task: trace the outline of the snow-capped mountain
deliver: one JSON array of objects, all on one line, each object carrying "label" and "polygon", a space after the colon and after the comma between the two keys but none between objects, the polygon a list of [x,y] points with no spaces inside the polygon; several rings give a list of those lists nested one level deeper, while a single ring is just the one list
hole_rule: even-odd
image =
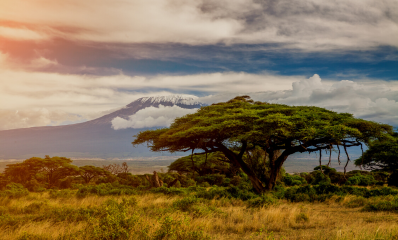
[{"label": "snow-capped mountain", "polygon": [[137,112],[149,108],[159,108],[159,106],[168,107],[177,106],[183,109],[194,109],[206,105],[196,101],[197,97],[192,95],[171,95],[167,96],[162,96],[146,97],[138,99],[116,111],[96,119],[81,123],[69,125],[26,128],[0,131],[0,159],[6,159],[15,158],[20,159],[36,156],[42,157],[45,155],[58,155],[68,157],[130,158],[148,156],[157,156],[160,154],[152,152],[145,146],[135,148],[130,144],[133,140],[133,136],[145,129],[129,128],[116,130],[112,128],[112,122],[115,118],[132,119]]}]

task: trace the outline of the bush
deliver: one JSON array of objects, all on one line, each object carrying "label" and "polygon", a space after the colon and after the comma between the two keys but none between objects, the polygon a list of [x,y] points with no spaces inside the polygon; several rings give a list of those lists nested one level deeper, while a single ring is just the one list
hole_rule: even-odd
[{"label": "bush", "polygon": [[5,191],[0,191],[0,196],[12,198],[19,198],[25,196],[27,196],[29,193],[28,189],[24,188],[22,184],[16,183],[11,183],[6,185]]},{"label": "bush", "polygon": [[128,208],[131,202],[125,200],[120,203],[114,200],[110,199],[101,205],[101,212],[99,216],[98,215],[99,221],[97,222],[91,222],[89,226],[85,229],[86,238],[93,239],[130,239],[130,232],[138,221],[138,216],[128,214]]},{"label": "bush", "polygon": [[351,208],[361,207],[363,206],[367,203],[367,199],[361,196],[354,196],[344,205]]},{"label": "bush", "polygon": [[73,190],[67,189],[61,190],[57,190],[51,189],[49,192],[50,199],[51,198],[55,198],[53,199],[60,198],[68,198],[73,195],[74,195],[75,192]]},{"label": "bush", "polygon": [[166,216],[166,217],[158,221],[162,224],[161,225],[160,229],[155,232],[154,240],[173,239],[196,240],[210,240],[211,238],[205,235],[201,229],[196,230],[192,231],[188,231],[184,228],[189,225],[189,219],[186,218],[182,220],[175,220],[171,217],[170,216]]},{"label": "bush", "polygon": [[197,177],[196,180],[200,183],[207,182],[211,185],[217,185],[219,186],[223,185],[224,179],[225,179],[225,175],[219,174],[208,174],[206,175]]},{"label": "bush", "polygon": [[263,196],[252,199],[251,198],[248,202],[248,207],[268,207],[277,203],[278,202],[277,199],[273,198],[273,196],[267,195],[263,195]]},{"label": "bush", "polygon": [[331,183],[331,179],[325,174],[324,174],[320,171],[315,171],[311,173],[313,177],[313,179],[311,183],[312,185],[323,184],[329,184]]},{"label": "bush", "polygon": [[382,199],[377,201],[373,203],[369,203],[365,206],[363,210],[366,211],[385,211],[398,212],[398,198],[397,196],[392,199]]},{"label": "bush", "polygon": [[307,184],[307,181],[302,177],[298,175],[289,175],[291,174],[286,173],[282,180],[287,186],[294,186],[298,185]]},{"label": "bush", "polygon": [[193,196],[188,196],[190,197],[186,197],[180,200],[175,200],[177,201],[173,202],[173,207],[182,211],[187,211],[195,204],[200,200],[198,198]]},{"label": "bush", "polygon": [[376,181],[372,175],[367,175],[355,174],[357,175],[348,178],[345,184],[348,185],[353,185],[368,186],[376,184]]},{"label": "bush", "polygon": [[119,178],[119,182],[122,184],[131,186],[136,187],[142,185],[142,181],[141,178],[135,175],[133,175],[130,173],[120,173],[116,176]]},{"label": "bush", "polygon": [[186,190],[181,188],[173,187],[168,188],[164,187],[160,187],[158,188],[153,188],[149,191],[156,193],[162,193],[166,195],[181,195],[186,194]]},{"label": "bush", "polygon": [[43,208],[47,208],[48,206],[48,204],[44,202],[35,202],[28,205],[29,206],[24,207],[23,212],[29,214],[36,213],[43,209]]},{"label": "bush", "polygon": [[206,199],[225,198],[235,198],[243,200],[247,200],[252,199],[258,197],[258,195],[252,192],[245,190],[241,189],[238,187],[223,187],[213,186],[213,187],[206,191],[207,190],[202,190],[197,192],[196,195],[197,197]]},{"label": "bush", "polygon": [[73,180],[71,177],[67,177],[67,178],[60,180],[58,186],[59,184],[59,188],[64,189],[72,188],[71,187],[73,182]]},{"label": "bush", "polygon": [[94,185],[86,185],[88,186],[81,185],[80,184],[79,189],[76,194],[77,197],[85,197],[90,194],[95,194],[100,196],[111,195],[130,195],[137,194],[137,192],[133,187],[124,185],[117,184],[103,183],[104,184]]}]

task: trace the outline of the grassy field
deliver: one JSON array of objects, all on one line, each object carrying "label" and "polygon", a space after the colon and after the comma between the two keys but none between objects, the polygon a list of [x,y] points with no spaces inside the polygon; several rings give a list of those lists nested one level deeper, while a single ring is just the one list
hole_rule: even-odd
[{"label": "grassy field", "polygon": [[282,199],[271,205],[259,207],[250,207],[248,203],[237,199],[227,199],[223,198],[210,200],[196,198],[191,195],[165,195],[161,193],[141,192],[137,194],[121,196],[105,196],[89,195],[82,197],[76,197],[75,190],[58,190],[39,193],[30,193],[26,196],[18,198],[0,197],[0,239],[10,240],[15,239],[226,239],[230,240],[249,239],[398,239],[398,215],[393,212],[371,212],[362,210],[364,205],[373,199],[364,199],[356,196],[334,197],[321,203],[292,203]]}]

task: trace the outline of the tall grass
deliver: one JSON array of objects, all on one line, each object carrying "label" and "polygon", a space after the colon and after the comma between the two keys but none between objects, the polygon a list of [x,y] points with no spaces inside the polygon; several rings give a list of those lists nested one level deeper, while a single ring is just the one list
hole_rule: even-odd
[{"label": "tall grass", "polygon": [[291,202],[283,199],[277,200],[269,195],[247,201],[238,198],[218,197],[211,199],[199,198],[195,192],[185,190],[184,194],[176,194],[143,192],[132,195],[107,195],[89,194],[84,197],[66,194],[66,196],[52,192],[34,193],[16,198],[0,197],[0,239],[159,239],[226,239],[230,240],[239,239],[393,239],[398,236],[398,214],[385,208],[369,208],[369,206],[378,206],[384,202],[395,201],[394,196],[365,198],[360,196],[335,196],[327,199],[323,202]]}]

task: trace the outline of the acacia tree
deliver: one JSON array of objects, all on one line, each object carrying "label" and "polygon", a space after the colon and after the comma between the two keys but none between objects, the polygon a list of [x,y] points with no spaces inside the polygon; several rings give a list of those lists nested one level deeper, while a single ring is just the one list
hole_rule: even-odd
[{"label": "acacia tree", "polygon": [[50,187],[53,186],[58,180],[68,176],[76,175],[78,172],[78,168],[71,164],[72,160],[68,158],[62,157],[49,157],[47,154],[43,160],[43,158],[33,157],[24,161],[21,163],[11,164],[7,165],[4,173],[11,181],[24,184],[28,181],[33,179],[40,173],[44,174]]},{"label": "acacia tree", "polygon": [[390,139],[382,141],[377,140],[370,143],[368,148],[363,155],[363,158],[359,158],[354,162],[357,166],[361,165],[367,170],[382,170],[390,172],[398,171],[398,132],[394,132],[392,135],[393,139]]},{"label": "acacia tree", "polygon": [[102,168],[89,165],[87,165],[85,166],[79,167],[79,174],[84,180],[87,185],[93,178],[94,178],[98,176],[106,176],[111,174],[111,173]]},{"label": "acacia tree", "polygon": [[[341,146],[347,155],[347,166],[349,159],[347,148],[354,146],[361,146],[373,139],[380,138],[387,138],[392,130],[391,126],[355,118],[352,114],[344,113],[338,113],[318,107],[300,106],[291,106],[261,102],[255,102],[247,96],[241,96],[226,102],[214,104],[210,106],[201,107],[197,112],[175,119],[169,128],[165,128],[140,132],[134,141],[133,146],[147,142],[152,151],[167,151],[171,152],[200,150],[200,154],[215,152],[222,152],[231,163],[241,168],[248,176],[255,190],[259,193],[272,189],[275,185],[276,180],[283,164],[290,155],[299,152],[316,152],[329,151],[329,162],[331,158],[331,150]],[[261,148],[267,153],[270,172],[266,180],[262,182],[251,167],[243,160],[245,152],[257,148]]]}]

